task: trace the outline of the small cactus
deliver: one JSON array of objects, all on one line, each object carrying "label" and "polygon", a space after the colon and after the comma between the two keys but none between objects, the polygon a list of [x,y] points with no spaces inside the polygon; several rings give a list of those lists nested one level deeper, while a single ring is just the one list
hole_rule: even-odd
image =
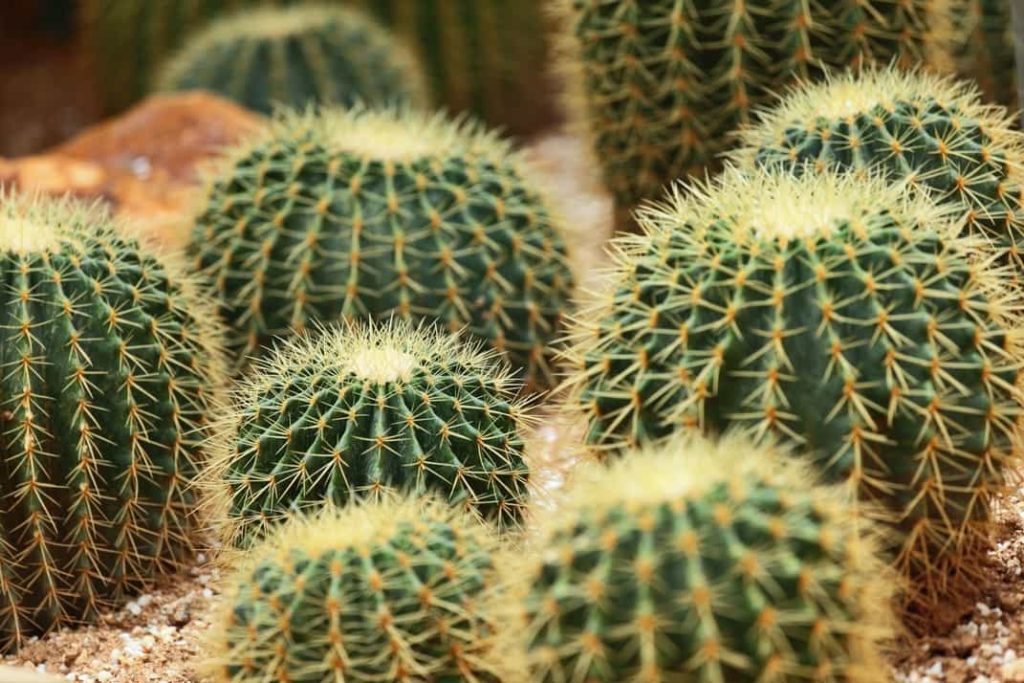
[{"label": "small cactus", "polygon": [[574,402],[587,414],[589,444],[612,451],[660,440],[681,429],[717,433],[733,428],[799,445],[827,481],[855,485],[862,499],[886,510],[897,541],[895,563],[915,580],[923,605],[939,599],[980,569],[975,553],[989,541],[992,501],[1018,462],[1022,328],[1012,310],[1019,305],[975,239],[956,236],[959,226],[942,207],[882,180],[823,174],[771,172],[751,177],[730,169],[717,182],[690,187],[691,197],[678,193],[670,204],[641,213],[646,235],[621,241],[615,287],[576,328]]},{"label": "small cactus", "polygon": [[202,445],[217,404],[221,373],[218,333],[204,299],[174,264],[115,231],[105,212],[67,202],[0,194],[0,409],[0,635],[0,651],[16,647],[27,638],[67,624],[90,621],[102,610],[163,574],[178,570],[190,557],[204,525],[194,515],[198,497],[192,485],[203,465]]},{"label": "small cactus", "polygon": [[742,166],[761,165],[798,172],[843,171],[882,175],[894,182],[924,188],[928,195],[967,217],[967,230],[990,244],[1013,269],[1013,276],[1020,281],[1024,268],[1024,191],[1018,178],[1024,166],[1024,135],[1004,109],[982,104],[976,90],[965,84],[921,73],[908,73],[888,69],[836,76],[824,82],[795,89],[776,109],[766,112],[759,124],[744,131],[736,158]]},{"label": "small cactus", "polygon": [[547,517],[539,539],[540,550],[512,568],[526,584],[523,626],[533,681],[546,682],[839,680],[872,683],[887,679],[887,669],[877,647],[894,622],[891,605],[892,579],[877,556],[867,521],[857,518],[840,491],[814,485],[814,479],[789,456],[731,437],[718,444],[676,437],[657,449],[634,453],[605,470],[584,475],[567,496],[558,514]]},{"label": "small cactus", "polygon": [[809,3],[801,0],[710,1],[699,5],[672,0],[556,0],[563,27],[563,70],[572,93],[570,101],[576,117],[588,130],[606,181],[623,214],[643,201],[659,198],[665,185],[684,175],[703,172],[730,143],[733,129],[752,120],[755,109],[769,102],[790,82],[819,78],[821,70],[896,60],[902,65],[929,62],[940,68],[950,59],[944,38],[952,19],[947,0],[882,0],[868,3],[842,0]]},{"label": "small cactus", "polygon": [[518,384],[492,355],[462,346],[455,337],[398,324],[379,327],[371,325],[328,331],[315,340],[298,337],[261,364],[239,392],[231,439],[211,471],[222,498],[226,496],[230,543],[248,545],[290,514],[332,503],[340,507],[360,498],[377,498],[389,493],[435,494],[501,526],[516,526],[523,518],[529,473],[523,454],[527,419],[523,402],[516,398]]},{"label": "small cactus", "polygon": [[215,682],[238,683],[272,681],[476,681],[494,683],[507,680],[508,657],[495,645],[499,626],[489,605],[502,592],[497,573],[498,553],[494,537],[471,519],[458,516],[441,503],[422,501],[350,507],[343,511],[327,510],[313,518],[292,521],[255,549],[226,582],[223,612],[215,619],[206,667]]},{"label": "small cactus", "polygon": [[278,104],[300,108],[312,103],[334,103],[350,106],[359,102],[369,105],[403,103],[422,107],[426,100],[424,78],[412,56],[398,40],[362,13],[348,8],[312,4],[299,7],[245,11],[223,18],[188,40],[180,52],[166,63],[158,80],[158,89],[168,91],[203,89],[228,97],[252,110],[269,114]]},{"label": "small cactus", "polygon": [[561,226],[507,144],[472,124],[453,124],[438,116],[357,109],[280,117],[270,131],[235,152],[211,183],[204,209],[197,217],[190,252],[197,268],[216,283],[224,316],[234,332],[233,347],[239,355],[255,352],[279,336],[319,321],[396,317],[439,322],[453,331],[463,330],[505,355],[533,388],[550,384],[551,363],[573,287]]}]

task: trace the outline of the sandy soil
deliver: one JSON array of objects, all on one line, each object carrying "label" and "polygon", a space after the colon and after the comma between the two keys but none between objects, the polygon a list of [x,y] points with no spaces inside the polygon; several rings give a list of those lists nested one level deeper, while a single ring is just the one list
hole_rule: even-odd
[{"label": "sandy soil", "polygon": [[[187,575],[170,580],[106,616],[97,625],[54,633],[27,646],[17,655],[0,662],[28,673],[43,672],[81,683],[191,683],[198,680],[196,669],[216,594],[217,572],[206,557],[201,557]],[[1016,496],[1003,509],[1001,540],[991,554],[992,583],[982,588],[981,599],[946,633],[893,643],[893,678],[901,683],[1024,681],[1024,497]],[[552,197],[563,207],[584,284],[592,287],[599,281],[602,244],[610,228],[611,203],[586,181],[588,165],[577,141],[557,136],[542,140],[528,151]],[[552,424],[540,430],[535,466],[545,489],[557,488],[563,481],[572,440]],[[14,682],[10,669],[0,672],[0,683]]]}]

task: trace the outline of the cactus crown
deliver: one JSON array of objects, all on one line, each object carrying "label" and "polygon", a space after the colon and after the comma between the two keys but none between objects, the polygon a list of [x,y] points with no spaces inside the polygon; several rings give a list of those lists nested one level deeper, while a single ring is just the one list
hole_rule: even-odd
[{"label": "cactus crown", "polygon": [[497,645],[498,624],[491,606],[502,592],[495,570],[502,558],[495,537],[472,519],[460,516],[443,503],[422,499],[324,510],[317,516],[292,520],[250,553],[226,583],[224,607],[208,647],[207,672],[218,681],[310,680],[380,681],[385,680],[505,680],[512,663]]},{"label": "cactus crown", "polygon": [[932,198],[966,216],[968,232],[989,241],[1004,263],[1015,265],[1017,279],[1024,270],[1024,211],[1021,206],[1024,165],[1024,136],[1003,108],[982,104],[974,87],[925,73],[905,72],[891,69],[866,69],[857,74],[834,75],[822,83],[806,85],[793,91],[776,109],[766,112],[761,123],[742,132],[742,146],[734,155],[746,168],[756,164],[788,169],[796,173],[816,172],[823,169],[884,175],[895,182],[904,181],[929,193]]},{"label": "cactus crown", "polygon": [[204,526],[196,514],[197,494],[192,485],[203,465],[203,443],[218,409],[218,395],[222,378],[219,329],[194,285],[172,261],[154,254],[115,228],[107,214],[98,207],[0,192],[0,347],[0,575],[0,650],[57,626],[92,620],[101,610],[165,573],[179,570],[189,558]]},{"label": "cactus crown", "polygon": [[270,113],[276,105],[303,107],[311,103],[334,103],[350,106],[360,102],[375,105],[402,103],[420,106],[428,101],[423,74],[408,48],[364,13],[352,8],[314,4],[275,8],[255,8],[225,16],[194,37],[164,65],[156,81],[158,90],[208,89],[229,97],[256,111]]},{"label": "cactus crown", "polygon": [[253,352],[277,336],[319,321],[401,318],[416,321],[436,321],[454,332],[465,329],[523,369],[530,388],[548,387],[554,371],[550,364],[574,283],[560,224],[524,170],[523,159],[508,143],[473,122],[391,108],[374,111],[358,108],[284,114],[265,132],[232,153],[209,184],[207,207],[198,218],[191,247],[197,268],[213,278],[222,297],[222,310],[237,332],[233,345],[241,352]]},{"label": "cactus crown", "polygon": [[541,551],[513,569],[526,575],[525,631],[534,680],[718,680],[745,681],[798,678],[824,672],[841,680],[874,681],[883,679],[885,668],[876,644],[892,629],[891,580],[878,559],[871,526],[856,516],[839,490],[818,486],[805,467],[788,455],[732,436],[715,443],[679,436],[656,448],[634,453],[606,467],[584,471],[555,514],[547,517],[540,533]]},{"label": "cactus crown", "polygon": [[210,470],[213,487],[230,521],[225,533],[230,542],[247,546],[295,510],[312,510],[329,503],[344,505],[363,498],[377,499],[398,492],[435,493],[479,516],[505,527],[521,523],[528,491],[529,470],[523,458],[525,433],[529,427],[525,400],[515,398],[520,385],[493,352],[482,352],[450,335],[401,323],[349,325],[324,332],[315,339],[300,336],[261,363],[239,391],[230,436]]}]

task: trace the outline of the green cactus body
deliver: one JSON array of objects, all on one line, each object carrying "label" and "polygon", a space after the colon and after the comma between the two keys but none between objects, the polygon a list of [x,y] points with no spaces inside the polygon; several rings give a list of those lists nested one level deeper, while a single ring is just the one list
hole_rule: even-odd
[{"label": "green cactus body", "polygon": [[972,89],[938,77],[887,70],[868,70],[859,76],[846,75],[795,90],[778,108],[765,114],[761,123],[745,131],[737,157],[742,165],[767,165],[797,172],[831,170],[883,175],[895,183],[907,182],[926,189],[930,197],[967,216],[967,230],[988,242],[1013,268],[1014,277],[1019,280],[1024,268],[1024,213],[1020,180],[1024,161],[1024,135],[1016,129],[1006,113],[981,103]]},{"label": "green cactus body", "polygon": [[497,560],[495,540],[474,520],[455,516],[446,506],[421,501],[419,505],[408,503],[362,506],[323,513],[312,519],[293,521],[256,549],[226,583],[223,613],[215,620],[206,667],[215,681],[237,683],[275,680],[296,683],[386,681],[507,681],[502,653],[494,646],[497,625],[487,606],[500,591],[495,569]]},{"label": "green cactus body", "polygon": [[282,119],[270,132],[235,153],[212,183],[204,211],[198,216],[190,250],[197,268],[215,280],[225,316],[235,331],[234,346],[239,352],[251,352],[289,330],[302,330],[313,321],[391,317],[437,321],[455,331],[463,329],[505,354],[531,386],[548,385],[554,348],[574,282],[567,262],[561,227],[523,170],[520,159],[501,141],[473,126],[451,124],[440,118],[389,111],[338,111]]},{"label": "green cactus body", "polygon": [[209,323],[211,313],[177,269],[143,249],[134,239],[117,234],[104,213],[65,202],[33,200],[0,194],[0,650],[18,646],[26,638],[59,626],[95,619],[99,610],[188,561],[203,526],[195,517],[196,491],[191,485],[202,464],[201,448],[219,389],[218,338]]},{"label": "green cactus body", "polygon": [[359,498],[375,498],[392,493],[435,494],[503,527],[521,523],[526,500],[529,471],[523,457],[526,420],[524,403],[516,398],[519,383],[511,380],[505,367],[488,354],[461,347],[456,338],[399,324],[380,328],[359,326],[325,333],[318,339],[298,338],[276,353],[239,393],[233,438],[213,468],[215,485],[227,499],[230,543],[248,545],[289,514],[333,504],[341,507]]},{"label": "green cactus body", "polygon": [[158,83],[160,90],[206,89],[228,97],[253,110],[268,114],[279,104],[299,108],[315,103],[383,105],[401,103],[423,107],[426,101],[425,85],[418,66],[403,45],[363,14],[352,9],[314,4],[300,7],[258,10],[237,13],[216,22],[203,32],[190,39],[179,54],[166,63]]},{"label": "green cactus body", "polygon": [[608,450],[658,440],[681,428],[716,433],[732,428],[801,445],[827,480],[855,485],[862,499],[882,507],[898,533],[897,565],[913,576],[926,599],[943,597],[947,577],[967,577],[978,568],[973,554],[989,539],[990,504],[1020,456],[1015,426],[1020,413],[1021,329],[1009,312],[1015,305],[1000,280],[1006,274],[985,260],[975,240],[953,236],[959,226],[939,206],[881,181],[823,174],[794,177],[786,173],[747,176],[730,169],[718,183],[692,188],[694,196],[641,215],[649,234],[622,244],[616,288],[577,328],[575,400],[589,418],[588,442]]},{"label": "green cactus body", "polygon": [[959,72],[965,77],[977,82],[987,100],[1015,109],[1018,105],[1018,88],[1016,74],[1016,61],[1012,30],[1011,0],[958,0],[958,14],[955,31]]},{"label": "green cactus body", "polygon": [[292,4],[292,0],[85,0],[82,9],[85,31],[105,106],[110,111],[117,111],[130,105],[150,91],[154,77],[165,59],[179,47],[193,31],[200,29],[213,19],[241,8]]},{"label": "green cactus body", "polygon": [[942,65],[946,57],[939,38],[950,22],[947,0],[884,0],[870,4],[849,0],[808,3],[801,0],[753,0],[741,3],[727,2],[686,3],[675,0],[558,0],[563,26],[564,68],[576,117],[587,128],[608,188],[613,192],[621,210],[630,210],[644,200],[658,199],[666,184],[686,175],[703,172],[730,143],[732,130],[753,120],[752,112],[773,99],[788,83],[818,78],[823,67],[842,68],[873,61],[916,65],[924,61]]},{"label": "green cactus body", "polygon": [[835,490],[813,486],[813,479],[783,455],[730,437],[718,445],[678,438],[653,451],[634,453],[608,469],[582,476],[556,515],[548,516],[540,535],[540,550],[515,568],[528,584],[522,604],[532,680],[541,682],[590,681],[714,681],[819,680],[876,682],[889,677],[876,645],[894,620],[888,598],[892,584],[875,553],[873,541],[842,496]]},{"label": "green cactus body", "polygon": [[545,83],[547,28],[541,0],[348,0],[378,16],[417,47],[441,101],[453,112],[469,111],[494,125],[499,125],[516,134],[534,133],[553,120],[550,92]]}]

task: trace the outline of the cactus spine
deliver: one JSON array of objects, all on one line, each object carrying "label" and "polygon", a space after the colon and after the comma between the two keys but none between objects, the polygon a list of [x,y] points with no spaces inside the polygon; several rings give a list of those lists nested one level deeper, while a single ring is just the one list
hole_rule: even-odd
[{"label": "cactus spine", "polygon": [[215,681],[235,683],[274,681],[505,681],[509,663],[495,643],[498,625],[489,605],[501,591],[496,571],[498,559],[495,539],[471,519],[459,517],[442,504],[423,502],[353,507],[341,512],[329,510],[312,519],[293,521],[256,549],[226,583],[224,610],[216,621],[211,640],[207,668]]},{"label": "cactus spine", "polygon": [[975,239],[954,236],[959,227],[943,208],[878,179],[775,172],[751,177],[732,169],[715,183],[690,187],[692,198],[677,194],[670,204],[642,214],[645,236],[620,242],[616,286],[577,328],[575,402],[587,413],[590,444],[609,450],[659,440],[680,428],[715,433],[734,428],[800,445],[826,480],[856,486],[861,499],[884,508],[897,535],[896,564],[914,579],[924,605],[945,597],[980,568],[974,554],[989,541],[992,502],[1017,464],[1021,448],[1015,426],[1020,415],[1021,327],[1011,312],[1017,302]]},{"label": "cactus spine", "polygon": [[162,574],[178,570],[189,558],[203,526],[194,514],[197,501],[193,482],[204,462],[201,447],[216,406],[220,372],[217,334],[202,298],[174,265],[150,253],[131,238],[117,233],[103,212],[65,202],[36,200],[0,194],[0,415],[0,641],[0,650],[18,646],[25,638],[64,625],[91,620],[103,609]]},{"label": "cactus spine", "polygon": [[400,42],[361,13],[351,9],[314,4],[300,7],[246,11],[223,18],[189,40],[180,52],[166,63],[158,80],[158,88],[164,90],[206,89],[228,97],[253,110],[269,114],[277,104],[301,108],[311,103],[334,103],[350,106],[359,102],[369,105],[405,104],[423,106],[426,100],[423,77],[413,57]]},{"label": "cactus spine", "polygon": [[752,121],[752,112],[796,79],[816,79],[824,68],[841,68],[869,62],[916,64],[925,61],[941,66],[947,59],[944,38],[950,23],[948,0],[884,0],[869,4],[845,0],[811,3],[795,0],[756,0],[740,3],[717,1],[699,4],[668,0],[557,0],[562,22],[564,69],[571,91],[571,108],[589,133],[606,182],[622,210],[630,210],[644,200],[659,198],[665,184],[713,165],[718,154],[726,149],[732,129]]},{"label": "cactus spine", "polygon": [[1004,262],[1014,265],[1013,276],[1019,280],[1024,268],[1024,214],[1021,175],[1024,170],[1024,137],[1005,110],[981,103],[976,91],[968,86],[921,73],[904,73],[888,69],[868,70],[859,75],[842,75],[794,90],[779,107],[764,114],[762,121],[744,132],[737,158],[745,165],[764,165],[801,173],[834,170],[883,175],[891,181],[925,188],[929,195],[966,217],[968,231],[990,244]]},{"label": "cactus spine", "polygon": [[784,455],[731,437],[718,445],[678,437],[655,450],[634,453],[606,470],[590,473],[570,492],[559,513],[548,517],[540,534],[540,550],[517,568],[529,585],[523,603],[532,680],[543,682],[588,681],[708,681],[830,680],[874,682],[888,678],[877,644],[893,622],[890,604],[891,582],[875,552],[873,540],[839,491],[814,486],[812,476]]},{"label": "cactus spine", "polygon": [[278,336],[320,320],[399,317],[406,319],[437,321],[455,331],[463,329],[505,355],[533,387],[550,382],[552,356],[573,285],[560,225],[525,172],[520,158],[500,139],[471,124],[452,124],[437,116],[356,109],[284,117],[267,133],[236,152],[211,183],[205,210],[198,216],[190,251],[198,268],[216,282],[225,316],[235,331],[234,348],[243,353],[252,352]]},{"label": "cactus spine", "polygon": [[239,391],[232,440],[211,470],[226,500],[230,520],[229,542],[248,545],[289,514],[333,504],[342,506],[360,498],[377,498],[392,492],[423,494],[431,492],[499,525],[516,525],[523,519],[529,471],[524,459],[525,406],[516,397],[518,383],[510,379],[507,369],[490,355],[462,346],[455,337],[399,324],[381,327],[361,326],[326,332],[318,339],[298,338],[278,351]]}]

